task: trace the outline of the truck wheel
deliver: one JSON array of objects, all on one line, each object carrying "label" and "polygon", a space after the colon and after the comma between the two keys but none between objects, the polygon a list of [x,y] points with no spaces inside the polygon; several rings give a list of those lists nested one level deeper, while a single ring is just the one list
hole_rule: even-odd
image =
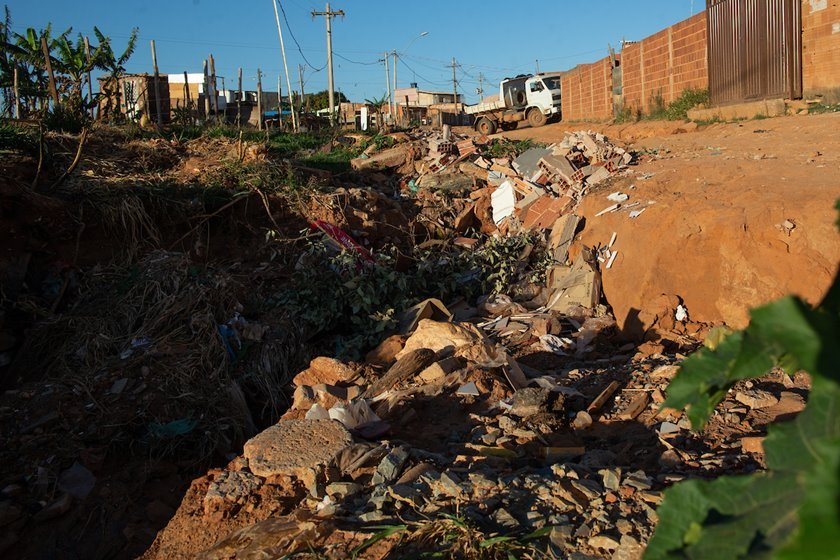
[{"label": "truck wheel", "polygon": [[511,131],[516,129],[518,124],[517,122],[512,122],[514,123],[503,123],[500,125],[502,130],[505,131]]},{"label": "truck wheel", "polygon": [[532,108],[528,113],[527,118],[530,126],[535,128],[540,127],[546,124],[547,119],[545,115],[537,108]]},{"label": "truck wheel", "polygon": [[496,129],[496,124],[491,120],[483,116],[476,124],[476,129],[480,134],[489,136],[495,133]]}]

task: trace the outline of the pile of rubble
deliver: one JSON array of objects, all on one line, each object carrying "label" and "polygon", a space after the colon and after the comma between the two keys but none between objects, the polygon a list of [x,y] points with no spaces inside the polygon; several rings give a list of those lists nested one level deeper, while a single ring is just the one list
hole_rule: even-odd
[{"label": "pile of rubble", "polygon": [[[294,404],[280,421],[246,443],[243,456],[195,481],[175,517],[157,539],[145,558],[226,558],[269,551],[277,555],[315,551],[323,557],[345,557],[354,546],[365,558],[382,558],[415,550],[445,552],[447,544],[422,538],[431,523],[454,518],[486,535],[524,536],[538,531],[544,538],[530,545],[563,557],[574,552],[594,558],[639,558],[652,532],[664,488],[684,477],[754,470],[762,463],[761,447],[747,419],[767,421],[802,408],[805,402],[795,388],[779,391],[780,379],[745,389],[726,402],[704,435],[693,434],[683,412],[661,408],[665,389],[683,355],[644,354],[613,339],[611,322],[582,307],[563,315],[549,310],[529,312],[506,297],[483,300],[467,322],[452,318],[465,315],[431,299],[406,313],[402,333],[389,336],[358,365],[320,356],[294,378]],[[392,527],[395,535],[372,547],[369,527]],[[741,394],[768,397],[749,400]]]}]

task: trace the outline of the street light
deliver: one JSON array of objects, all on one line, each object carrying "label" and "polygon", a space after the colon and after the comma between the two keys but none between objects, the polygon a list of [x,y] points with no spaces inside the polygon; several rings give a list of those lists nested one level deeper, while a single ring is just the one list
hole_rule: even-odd
[{"label": "street light", "polygon": [[[397,81],[397,65],[398,51],[394,50],[393,55],[394,62],[393,83],[393,96],[391,100],[392,111],[392,116],[396,117],[396,106],[398,102],[396,99]],[[418,40],[429,35],[429,31],[424,31],[410,41],[402,50],[403,52],[407,52],[410,47]]]}]

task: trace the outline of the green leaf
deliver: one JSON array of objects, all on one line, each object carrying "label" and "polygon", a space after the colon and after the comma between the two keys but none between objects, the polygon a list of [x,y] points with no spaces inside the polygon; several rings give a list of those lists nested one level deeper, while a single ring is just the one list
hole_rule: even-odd
[{"label": "green leaf", "polygon": [[393,535],[407,530],[407,525],[394,525],[390,526],[379,526],[369,527],[372,529],[382,529],[367,539],[351,551],[351,556],[355,558],[360,553],[374,544]]}]

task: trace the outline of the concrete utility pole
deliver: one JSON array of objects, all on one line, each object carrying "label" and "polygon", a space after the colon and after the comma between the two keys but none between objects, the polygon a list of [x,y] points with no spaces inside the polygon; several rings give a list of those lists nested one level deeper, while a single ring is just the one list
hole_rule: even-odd
[{"label": "concrete utility pole", "polygon": [[391,85],[389,67],[389,60],[387,51],[384,55],[384,59],[386,78],[386,91],[387,89],[389,107],[393,106],[393,94],[391,89]]},{"label": "concrete utility pole", "polygon": [[[277,7],[280,0],[272,0],[281,48],[282,57],[287,85],[287,91],[290,92],[290,102],[291,100],[291,93],[292,89],[289,74],[285,50],[281,26],[280,23],[278,9]],[[299,129],[297,118],[295,112],[294,106],[291,107],[292,128],[296,133]]]},{"label": "concrete utility pole", "polygon": [[483,98],[483,84],[484,78],[483,73],[479,73],[479,88],[477,94],[478,92],[479,98],[479,102],[481,102]]},{"label": "concrete utility pole", "polygon": [[455,58],[453,57],[452,61],[453,81],[453,90],[454,96],[453,101],[454,105],[454,109],[456,116],[458,113],[458,105],[457,82],[457,78],[456,73],[457,63]]},{"label": "concrete utility pole", "polygon": [[539,60],[537,58],[535,62],[536,64],[536,74],[539,74],[540,72]]},{"label": "concrete utility pole", "polygon": [[396,109],[398,104],[397,93],[397,53],[396,49],[393,53],[393,109],[393,113],[395,119],[396,117]]},{"label": "concrete utility pole", "polygon": [[302,65],[298,65],[299,74],[300,96],[300,111],[302,114],[305,98],[304,90],[304,86],[303,71],[304,69]]},{"label": "concrete utility pole", "polygon": [[216,122],[219,123],[219,111],[218,96],[217,81],[215,69],[215,64],[213,54],[209,54],[209,64],[210,78],[213,92],[213,96],[212,103]]},{"label": "concrete utility pole", "polygon": [[320,16],[324,16],[326,20],[327,46],[328,85],[329,97],[330,125],[335,125],[334,84],[332,47],[332,38],[331,21],[333,17],[346,15],[343,10],[331,11],[329,3],[326,3],[326,12],[312,12],[312,17]]}]

